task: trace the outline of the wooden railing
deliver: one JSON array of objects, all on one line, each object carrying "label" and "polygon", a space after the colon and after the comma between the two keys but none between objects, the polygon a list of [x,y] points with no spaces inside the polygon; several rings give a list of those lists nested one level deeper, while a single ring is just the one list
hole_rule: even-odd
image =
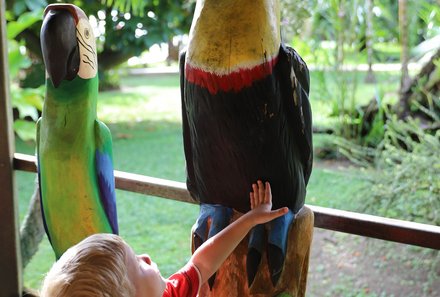
[{"label": "wooden railing", "polygon": [[[440,227],[436,226],[363,214],[309,205],[315,216],[315,227],[352,234],[418,246],[427,248],[440,249]],[[146,176],[119,171],[115,171],[116,188],[123,190],[175,200],[188,203],[195,203],[191,198],[184,183],[155,178]],[[32,172],[36,172],[36,160],[34,156],[20,154],[16,153],[14,156],[14,169]]]}]

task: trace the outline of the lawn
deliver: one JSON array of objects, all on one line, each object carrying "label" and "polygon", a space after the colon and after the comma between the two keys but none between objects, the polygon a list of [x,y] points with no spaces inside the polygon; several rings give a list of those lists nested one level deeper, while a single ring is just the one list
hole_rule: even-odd
[{"label": "lawn", "polygon": [[[156,76],[122,77],[122,87],[120,91],[105,92],[101,93],[98,105],[98,117],[108,124],[113,136],[113,146],[115,169],[140,174],[183,182],[185,178],[185,167],[181,136],[179,79],[177,75]],[[197,217],[199,207],[195,205],[131,193],[118,190],[117,195],[118,214],[121,234],[134,248],[137,253],[148,252],[158,264],[164,276],[169,275],[184,264],[190,256],[189,241],[190,230]],[[362,172],[354,168],[341,168],[321,162],[317,159],[308,188],[307,203],[317,205],[355,211],[359,205],[354,198],[363,185]],[[37,254],[25,270],[25,286],[38,287],[43,277],[53,262],[54,256],[45,237]],[[24,217],[29,199],[33,190],[34,174],[17,171],[20,219]],[[35,145],[17,140],[17,152],[33,154]],[[322,115],[328,106],[323,104],[313,108],[314,115]],[[322,142],[323,135],[315,135],[315,144]],[[312,103],[325,102],[325,98],[312,98]],[[312,88],[312,92],[319,93]],[[314,123],[320,124],[319,120]]]}]

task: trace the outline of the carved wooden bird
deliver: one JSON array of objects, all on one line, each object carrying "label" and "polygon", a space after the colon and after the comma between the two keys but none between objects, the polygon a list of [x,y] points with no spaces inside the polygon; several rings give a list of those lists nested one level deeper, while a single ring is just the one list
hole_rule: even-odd
[{"label": "carved wooden bird", "polygon": [[287,206],[291,210],[288,214],[263,226],[258,226],[251,230],[247,260],[248,285],[252,285],[267,239],[268,259],[272,281],[276,285],[282,271],[286,252],[288,228],[304,204],[306,188],[312,169],[312,119],[309,98],[309,73],[306,64],[295,50],[281,42],[279,4],[277,0],[198,0],[196,6],[187,49],[182,53],[180,63],[183,131],[183,138],[187,171],[187,186],[193,198],[201,203],[200,215],[195,225],[194,241],[196,248],[209,237],[223,229],[229,222],[233,208],[241,212],[249,211],[249,195],[252,183],[259,179],[271,182],[274,208]]},{"label": "carved wooden bird", "polygon": [[47,234],[58,259],[66,249],[90,235],[96,233],[118,233],[112,154],[112,141],[109,129],[96,118],[96,111],[98,91],[98,83],[96,46],[92,28],[84,12],[74,5],[66,4],[53,4],[46,7],[41,33],[41,44],[47,76],[46,83],[46,93],[42,115],[37,125],[37,145],[38,171],[43,217]]}]

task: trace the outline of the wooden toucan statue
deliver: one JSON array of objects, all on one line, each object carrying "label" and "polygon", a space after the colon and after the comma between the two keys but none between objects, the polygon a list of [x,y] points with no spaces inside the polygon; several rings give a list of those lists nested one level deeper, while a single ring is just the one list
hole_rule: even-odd
[{"label": "wooden toucan statue", "polygon": [[45,229],[57,259],[71,246],[77,243],[89,235],[96,233],[118,233],[112,154],[112,141],[110,132],[106,125],[97,119],[97,102],[98,92],[97,57],[95,40],[92,28],[84,12],[76,6],[68,4],[52,4],[45,9],[41,33],[41,44],[46,72],[46,92],[42,114],[37,124],[37,152],[40,192]]},{"label": "wooden toucan statue", "polygon": [[[187,172],[187,186],[193,198],[201,204],[200,213],[194,229],[194,244],[196,249],[207,239],[228,225],[233,209],[243,212],[249,211],[249,195],[252,183],[259,179],[270,182],[273,195],[273,208],[288,206],[290,210],[288,214],[263,226],[257,226],[250,233],[247,260],[248,286],[252,284],[265,247],[272,283],[276,284],[282,272],[288,242],[287,237],[289,228],[304,204],[306,189],[312,169],[312,119],[309,98],[309,73],[306,64],[294,49],[282,43],[280,31],[280,10],[278,0],[197,0],[187,48],[182,54],[180,60],[183,138]],[[302,238],[291,238],[298,241]]]}]

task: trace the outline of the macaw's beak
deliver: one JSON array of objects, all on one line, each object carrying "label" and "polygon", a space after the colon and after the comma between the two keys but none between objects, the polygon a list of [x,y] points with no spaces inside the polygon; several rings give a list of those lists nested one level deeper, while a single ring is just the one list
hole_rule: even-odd
[{"label": "macaw's beak", "polygon": [[79,70],[80,60],[80,56],[76,33],[76,23],[74,18],[70,11],[61,9],[53,9],[46,12],[43,22],[40,35],[42,51],[46,70],[54,86],[58,87],[63,79],[70,80],[75,78]]}]

